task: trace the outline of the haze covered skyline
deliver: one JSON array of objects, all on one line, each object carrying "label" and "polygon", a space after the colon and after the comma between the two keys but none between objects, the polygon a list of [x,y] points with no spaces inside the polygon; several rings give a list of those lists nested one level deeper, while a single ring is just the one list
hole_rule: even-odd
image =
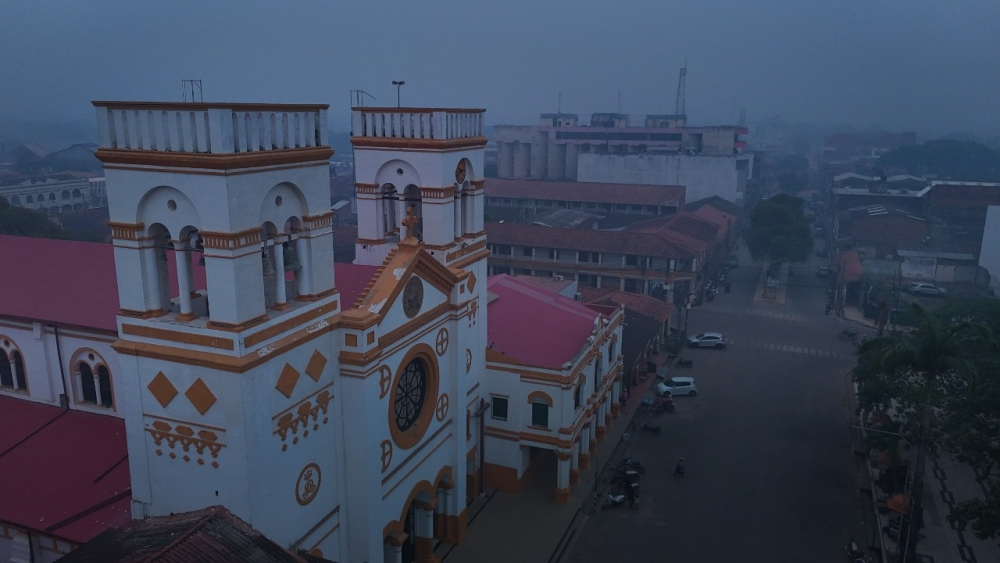
[{"label": "haze covered skyline", "polygon": [[330,126],[343,131],[349,122],[350,90],[363,89],[378,97],[365,105],[396,105],[395,80],[403,80],[403,106],[486,107],[488,124],[535,124],[540,112],[556,112],[560,92],[563,111],[582,114],[619,110],[634,115],[673,112],[679,68],[688,60],[687,113],[693,125],[734,124],[745,106],[749,122],[777,114],[789,122],[942,132],[967,131],[993,136],[1000,125],[995,93],[1000,90],[1000,3],[983,1],[953,3],[913,0],[906,3],[711,0],[687,3],[644,0],[617,2],[555,1],[303,2],[288,6],[273,2],[199,2],[184,0],[159,4],[105,0],[82,3],[63,0],[0,5],[0,77],[0,121],[93,122],[92,99],[181,101],[181,78],[201,78],[206,101],[330,103]]}]

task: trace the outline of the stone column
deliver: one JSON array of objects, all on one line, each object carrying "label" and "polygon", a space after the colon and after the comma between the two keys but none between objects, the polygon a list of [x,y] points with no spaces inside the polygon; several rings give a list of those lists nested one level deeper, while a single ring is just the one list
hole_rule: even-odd
[{"label": "stone column", "polygon": [[554,499],[557,504],[567,504],[569,501],[571,488],[570,479],[572,452],[557,452],[558,465],[557,476],[557,485],[554,495]]},{"label": "stone column", "polygon": [[384,546],[384,552],[383,559],[384,563],[402,563],[402,546],[403,540],[397,538],[391,537],[386,539]]},{"label": "stone column", "polygon": [[180,314],[177,320],[191,320],[197,316],[192,314],[191,297],[190,253],[187,249],[187,244],[183,241],[174,241],[176,273],[179,294],[180,308]]},{"label": "stone column", "polygon": [[418,501],[414,501],[414,530],[415,562],[420,563],[439,563],[439,559],[434,555],[434,514],[437,503],[436,499],[429,503]]},{"label": "stone column", "polygon": [[611,407],[613,403],[612,397],[614,385],[612,385],[612,391],[610,395],[605,399],[604,406],[604,423],[605,427],[610,426],[613,416],[612,417]]},{"label": "stone column", "polygon": [[285,283],[285,266],[284,247],[283,243],[285,238],[280,236],[275,238],[273,248],[275,261],[276,279],[276,299],[275,309],[282,310],[288,308]]},{"label": "stone column", "polygon": [[597,441],[603,441],[605,438],[605,419],[604,412],[606,404],[606,400],[601,400],[601,402],[596,406],[594,414],[594,423],[596,430],[596,437]]},{"label": "stone column", "polygon": [[295,240],[296,248],[296,255],[301,267],[296,277],[298,286],[297,290],[298,296],[311,295],[310,270],[310,263],[308,251],[309,247],[307,239],[303,237],[301,232]]}]

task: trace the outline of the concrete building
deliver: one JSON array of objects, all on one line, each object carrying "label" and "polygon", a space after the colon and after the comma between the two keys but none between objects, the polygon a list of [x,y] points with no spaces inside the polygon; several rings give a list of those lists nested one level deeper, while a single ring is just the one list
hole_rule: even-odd
[{"label": "concrete building", "polygon": [[0,197],[4,197],[11,205],[42,211],[48,213],[61,213],[76,210],[106,207],[107,203],[102,182],[96,179],[96,174],[58,173],[11,181],[0,185]]},{"label": "concrete building", "polygon": [[703,152],[691,154],[659,154],[651,152],[644,154],[620,154],[596,153],[580,154],[577,159],[577,181],[619,184],[652,184],[685,186],[687,200],[691,201],[717,196],[742,206],[745,202],[748,181],[752,179],[754,154],[730,154],[720,153],[713,156]]},{"label": "concrete building", "polygon": [[487,456],[486,485],[510,493],[519,493],[526,478],[540,478],[550,472],[536,469],[541,466],[554,466],[553,498],[559,503],[566,503],[582,469],[586,469],[599,441],[604,439],[605,429],[618,414],[623,373],[621,349],[624,308],[591,306],[506,275],[490,276],[488,283],[490,317],[486,366],[490,408],[484,419]]},{"label": "concrete building", "polygon": [[1000,206],[991,204],[988,208],[983,235],[978,265],[987,270],[990,276],[989,286],[995,293],[1000,294]]},{"label": "concrete building", "polygon": [[[631,126],[629,114],[599,113],[592,114],[589,125],[580,125],[577,114],[542,114],[538,126],[495,126],[494,133],[498,150],[498,177],[530,179],[600,181],[581,178],[578,171],[578,160],[581,155],[594,154],[632,155],[649,153],[718,155],[729,156],[740,153],[747,143],[739,136],[748,133],[747,128],[736,126],[702,127],[688,127],[685,115],[647,115],[641,126]],[[681,182],[630,182],[635,183],[661,183],[675,185],[687,185]]]}]

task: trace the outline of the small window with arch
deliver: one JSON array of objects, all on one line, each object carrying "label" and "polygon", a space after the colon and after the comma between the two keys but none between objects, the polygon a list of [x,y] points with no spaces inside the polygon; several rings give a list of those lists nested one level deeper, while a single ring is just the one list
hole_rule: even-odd
[{"label": "small window with arch", "polygon": [[18,348],[11,339],[5,336],[0,336],[0,389],[23,391],[27,391],[27,381],[24,364],[23,356]]},{"label": "small window with arch", "polygon": [[113,390],[110,371],[104,359],[96,352],[92,350],[81,350],[74,354],[71,366],[74,382],[74,389],[77,403],[101,406],[107,408],[114,408]]}]

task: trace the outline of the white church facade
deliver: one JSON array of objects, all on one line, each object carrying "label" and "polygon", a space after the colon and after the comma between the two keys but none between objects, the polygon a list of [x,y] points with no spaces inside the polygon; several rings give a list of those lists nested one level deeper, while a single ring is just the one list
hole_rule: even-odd
[{"label": "white church facade", "polygon": [[[125,437],[117,449],[107,445],[92,473],[104,479],[93,508],[82,508],[79,518],[95,527],[221,505],[283,547],[338,561],[433,561],[436,542],[459,543],[467,536],[468,501],[505,470],[524,477],[526,447],[544,447],[561,457],[553,496],[564,501],[599,432],[617,412],[620,377],[614,345],[621,337],[621,311],[571,307],[581,331],[566,367],[537,369],[494,358],[494,367],[507,374],[492,382],[487,366],[487,252],[483,220],[483,109],[354,108],[352,124],[356,159],[359,226],[356,266],[368,281],[350,292],[335,276],[329,194],[327,105],[94,102],[113,233],[113,254],[101,245],[48,240],[25,244],[24,260],[36,259],[45,244],[57,245],[93,285],[93,297],[67,296],[56,316],[31,298],[0,304],[0,344],[8,370],[0,369],[0,400],[29,405],[16,419],[45,404],[124,425]],[[24,528],[0,526],[0,561],[19,561],[28,546],[50,545],[49,562],[89,536],[81,531],[41,535],[27,519]],[[560,413],[543,430],[528,415],[497,426],[489,413],[498,395],[514,396],[528,407],[539,398]],[[483,460],[484,441],[507,440]],[[29,518],[32,498],[2,498],[22,505]],[[517,370],[543,375],[518,384]],[[111,271],[116,272],[117,295],[108,294]],[[5,237],[0,244],[21,245],[22,238]]]}]

